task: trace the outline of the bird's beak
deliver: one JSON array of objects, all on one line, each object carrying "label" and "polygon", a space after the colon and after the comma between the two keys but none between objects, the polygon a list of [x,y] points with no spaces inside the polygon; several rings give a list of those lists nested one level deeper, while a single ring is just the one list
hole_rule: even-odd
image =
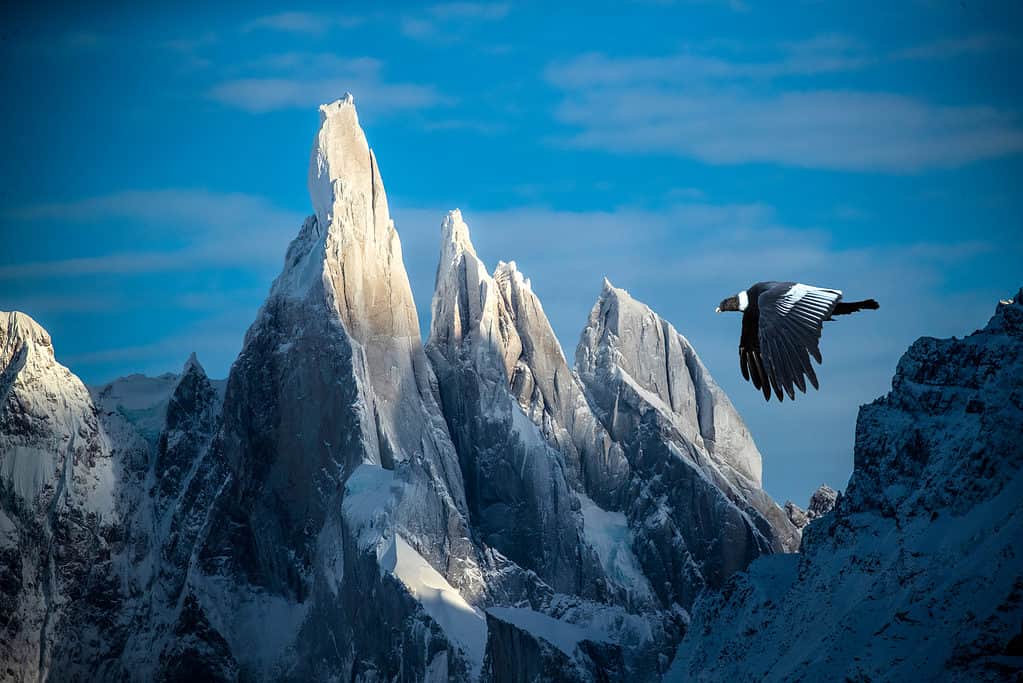
[{"label": "bird's beak", "polygon": [[718,313],[722,312],[721,311],[720,306],[719,306],[715,308],[715,312]]}]

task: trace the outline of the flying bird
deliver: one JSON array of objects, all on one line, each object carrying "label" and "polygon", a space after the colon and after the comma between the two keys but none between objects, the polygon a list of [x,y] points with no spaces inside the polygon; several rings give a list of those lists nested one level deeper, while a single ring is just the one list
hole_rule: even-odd
[{"label": "flying bird", "polygon": [[763,392],[766,401],[770,401],[772,389],[780,402],[784,400],[783,390],[791,400],[795,399],[794,386],[805,394],[807,377],[815,389],[819,389],[818,379],[810,362],[810,356],[822,364],[819,342],[824,322],[832,320],[834,315],[846,315],[862,310],[879,308],[878,302],[872,299],[850,302],[841,301],[842,291],[798,283],[769,281],[756,283],[747,289],[722,301],[715,312],[736,311],[743,313],[739,353],[740,368],[744,378]]}]

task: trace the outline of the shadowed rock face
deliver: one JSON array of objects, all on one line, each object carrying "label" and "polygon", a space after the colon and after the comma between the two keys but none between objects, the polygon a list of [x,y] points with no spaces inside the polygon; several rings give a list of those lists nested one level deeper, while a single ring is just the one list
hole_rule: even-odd
[{"label": "shadowed rock face", "polygon": [[[321,631],[314,639],[296,641],[294,632],[275,637],[276,653],[260,653],[268,661],[292,660],[297,672],[323,657],[319,648],[333,640],[342,653],[331,666],[316,669],[318,675],[346,675],[350,671],[397,670],[413,663],[395,658],[387,637],[368,647],[362,634],[418,627],[403,610],[365,609],[366,596],[394,593],[396,586],[371,569],[379,544],[399,532],[452,583],[470,593],[480,591],[476,553],[472,546],[458,461],[437,402],[436,382],[421,343],[416,314],[381,179],[349,98],[321,108],[321,127],[314,143],[309,190],[317,213],[304,224],[229,376],[224,405],[223,449],[232,479],[220,500],[211,535],[201,554],[205,581],[228,586],[226,592],[206,590],[202,606],[239,639],[244,628],[229,621],[236,601],[256,600],[267,614],[281,606],[304,632]],[[393,470],[395,483],[374,500],[381,516],[363,521],[341,516],[346,482],[359,466]],[[255,658],[241,665],[266,676],[264,664]],[[245,644],[236,639],[231,650],[244,653]]]},{"label": "shadowed rock face", "polygon": [[125,636],[126,615],[121,608],[125,593],[139,588],[136,582],[119,571],[125,559],[145,552],[128,533],[127,523],[139,512],[138,498],[144,493],[145,443],[115,416],[100,415],[81,381],[55,360],[50,336],[34,321],[22,313],[0,313],[0,584],[0,604],[4,616],[0,630],[0,670],[13,680],[66,679],[72,674],[117,675],[116,653]]},{"label": "shadowed rock face", "polygon": [[1012,302],[1000,304],[986,328],[962,339],[923,338],[914,343],[898,363],[889,394],[861,408],[856,431],[855,469],[847,489],[833,509],[807,526],[799,556],[777,556],[753,563],[748,572],[737,575],[720,594],[708,593],[697,604],[691,629],[678,652],[671,679],[819,680],[823,677],[853,680],[1007,680],[1019,675],[1018,646],[1023,613],[1023,558],[1017,549],[1023,526],[1019,505],[1023,487],[1023,291]]},{"label": "shadowed rock face", "polygon": [[[584,333],[577,360],[580,375],[569,368],[531,284],[512,263],[499,263],[491,277],[476,253],[461,215],[456,209],[444,219],[428,353],[437,370],[446,419],[460,456],[471,518],[486,542],[523,566],[534,570],[557,590],[614,602],[638,613],[662,635],[661,646],[674,640],[685,621],[685,611],[705,585],[717,585],[758,555],[794,545],[798,532],[759,487],[760,457],[742,422],[687,342],[645,307],[608,285]],[[533,642],[505,624],[491,630],[489,651],[496,681],[501,679],[499,661]],[[644,653],[646,670],[632,647],[624,652],[622,666],[641,678],[658,676],[657,645]],[[551,670],[561,670],[564,651],[536,646]],[[581,576],[599,576],[598,592],[563,580]],[[638,323],[656,330],[653,337],[632,334]],[[577,664],[585,671],[594,661],[576,651]],[[574,567],[568,578],[551,571],[554,567]],[[626,368],[646,379],[648,387],[638,386]],[[542,495],[542,486],[553,487],[554,495]]]},{"label": "shadowed rock face", "polygon": [[480,530],[482,540],[523,567],[531,569],[557,591],[596,597],[606,594],[605,580],[597,557],[584,540],[579,503],[573,491],[585,491],[585,472],[589,471],[592,488],[601,499],[617,498],[627,464],[588,410],[539,303],[514,265],[500,264],[494,278],[489,276],[474,250],[461,214],[455,210],[446,217],[442,226],[441,264],[438,271],[428,352],[438,372],[445,417],[458,450],[473,524]]}]

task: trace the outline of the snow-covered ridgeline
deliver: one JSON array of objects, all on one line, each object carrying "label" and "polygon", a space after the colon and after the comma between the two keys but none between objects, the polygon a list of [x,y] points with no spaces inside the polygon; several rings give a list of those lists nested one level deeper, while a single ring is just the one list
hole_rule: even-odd
[{"label": "snow-covered ridgeline", "polygon": [[[761,559],[736,576],[722,593],[706,593],[696,607],[692,628],[680,647],[668,680],[741,680],[790,681],[844,678],[848,680],[1008,680],[1020,675],[1023,610],[1023,557],[1017,547],[1023,531],[1023,370],[1023,290],[1011,302],[999,304],[988,326],[962,339],[920,338],[900,360],[889,394],[861,408],[857,424],[854,474],[834,510],[818,518],[805,530],[800,554]],[[827,506],[829,494],[816,507]]]}]

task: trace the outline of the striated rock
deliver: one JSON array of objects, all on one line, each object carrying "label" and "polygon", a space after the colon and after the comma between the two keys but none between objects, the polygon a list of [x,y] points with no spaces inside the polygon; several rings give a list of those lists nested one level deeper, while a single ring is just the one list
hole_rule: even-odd
[{"label": "striated rock", "polygon": [[[585,544],[578,501],[571,490],[584,491],[584,456],[595,460],[590,467],[600,486],[607,486],[608,478],[599,478],[609,456],[621,458],[620,449],[612,449],[606,434],[598,434],[596,421],[584,414],[570,417],[578,442],[559,417],[571,411],[559,401],[583,401],[545,316],[523,277],[511,266],[501,263],[494,278],[488,276],[469,239],[468,229],[457,210],[448,214],[442,226],[441,260],[433,302],[433,318],[427,347],[439,377],[445,417],[459,453],[471,518],[483,541],[519,565],[532,570],[555,590],[600,598],[605,580],[596,554]],[[573,410],[584,411],[585,402],[573,405]]]},{"label": "striated rock", "polygon": [[[424,662],[395,656],[388,636],[371,639],[370,635],[403,631],[408,638],[445,641],[424,612],[411,612],[400,585],[376,568],[382,550],[399,533],[453,586],[472,595],[483,589],[471,536],[458,461],[439,408],[435,377],[423,351],[416,313],[378,167],[359,124],[351,96],[320,108],[321,125],[313,146],[308,186],[315,211],[289,248],[285,263],[231,370],[225,395],[222,446],[231,481],[221,496],[200,559],[203,575],[195,581],[195,592],[212,626],[223,634],[246,676],[268,677],[287,670],[292,677],[360,677],[401,670],[411,677],[424,675]],[[347,515],[346,483],[360,466],[389,472],[387,485],[375,490],[376,516]],[[449,671],[468,666],[459,648],[450,644]],[[258,630],[273,614],[281,622],[273,631]]]},{"label": "striated rock", "polygon": [[[705,593],[695,608],[692,627],[679,649],[668,680],[740,680],[791,681],[842,678],[849,680],[1008,680],[1021,675],[1018,646],[1023,615],[1023,559],[1017,549],[1023,526],[1019,505],[1023,488],[1023,291],[1010,302],[1000,304],[987,327],[963,339],[919,339],[900,360],[889,394],[862,408],[857,423],[854,473],[833,511],[806,529],[800,555],[763,558],[729,582],[721,593]],[[825,509],[832,494],[824,491],[811,507]]]},{"label": "striated rock", "polygon": [[648,308],[605,280],[604,288],[591,313],[576,353],[576,367],[591,404],[612,438],[621,443],[633,473],[626,513],[635,536],[633,548],[662,605],[678,604],[688,609],[704,586],[717,587],[759,555],[789,549],[797,542],[798,532],[780,508],[759,488],[760,457],[739,417],[697,357],[688,341]]},{"label": "striated rock", "polygon": [[809,523],[810,519],[808,518],[807,511],[797,505],[791,501],[786,501],[783,507],[788,518],[797,529],[801,530]]}]

